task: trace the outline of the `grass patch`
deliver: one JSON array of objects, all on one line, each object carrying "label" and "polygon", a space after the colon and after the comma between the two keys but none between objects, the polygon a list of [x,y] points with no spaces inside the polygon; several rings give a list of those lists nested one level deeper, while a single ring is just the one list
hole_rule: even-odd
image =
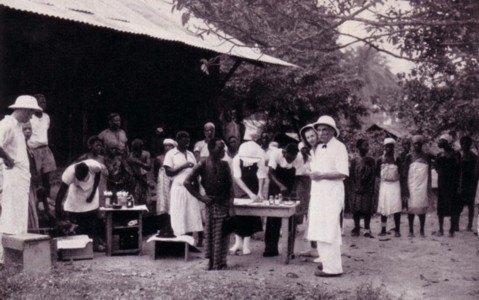
[{"label": "grass patch", "polygon": [[326,290],[323,285],[319,284],[315,286],[298,281],[293,281],[282,284],[273,279],[255,278],[245,279],[227,278],[226,274],[221,272],[216,273],[203,271],[188,273],[154,273],[148,272],[138,273],[132,270],[122,273],[122,269],[113,271],[105,270],[93,270],[89,267],[65,263],[56,266],[50,274],[26,274],[9,269],[0,268],[0,299],[111,299],[276,299],[314,299],[323,300],[346,299],[388,300],[392,298],[379,288],[373,288],[369,283],[358,287],[356,291],[336,290]]}]

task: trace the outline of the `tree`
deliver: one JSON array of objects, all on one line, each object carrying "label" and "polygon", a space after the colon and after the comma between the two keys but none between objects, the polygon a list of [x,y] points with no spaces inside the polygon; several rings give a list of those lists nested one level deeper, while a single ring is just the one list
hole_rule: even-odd
[{"label": "tree", "polygon": [[[359,103],[358,96],[351,96],[353,91],[361,86],[361,81],[351,77],[342,70],[327,67],[342,61],[344,57],[337,51],[355,44],[364,44],[378,51],[392,56],[409,59],[418,65],[412,74],[401,74],[401,91],[396,95],[397,103],[390,108],[407,122],[433,136],[445,128],[458,129],[469,132],[477,130],[474,119],[477,113],[477,102],[476,91],[479,78],[478,56],[479,34],[479,2],[475,0],[416,0],[402,1],[408,5],[398,6],[396,1],[376,0],[287,0],[211,1],[203,0],[174,0],[178,8],[189,7],[192,13],[206,20],[208,28],[198,28],[198,33],[231,34],[249,45],[304,67],[302,71],[272,71],[273,81],[280,84],[313,81],[317,84],[301,86],[298,99],[309,99],[306,105],[314,101],[309,100],[341,95],[339,103]],[[369,33],[365,36],[356,36],[340,31],[340,25],[352,21],[364,26]],[[338,114],[354,118],[353,114],[361,114],[365,112],[349,106],[341,106],[348,109]],[[290,100],[294,90],[276,89],[273,84],[269,89]],[[266,74],[274,68],[268,68],[263,77],[255,79],[258,85],[254,90],[259,92],[265,86]],[[340,35],[349,36],[352,40],[349,44],[337,45],[336,38]],[[397,51],[389,50],[383,46],[386,41],[395,46]],[[317,61],[323,62],[323,68],[318,67]],[[322,74],[318,75],[318,71],[326,72],[327,78]],[[311,88],[317,92],[314,98]],[[287,78],[294,81],[281,81]],[[344,89],[344,83],[350,87]],[[288,109],[296,105],[287,105]]]},{"label": "tree", "polygon": [[[268,110],[268,128],[275,131],[298,130],[305,124],[316,120],[320,114],[330,114],[355,126],[359,126],[360,118],[366,111],[358,98],[353,92],[361,87],[361,81],[344,70],[341,62],[345,57],[337,48],[337,33],[329,29],[330,25],[328,21],[322,21],[320,14],[326,10],[318,7],[315,1],[269,0],[245,1],[236,0],[232,1],[178,0],[176,4],[178,9],[188,6],[185,19],[189,19],[191,14],[207,20],[208,28],[196,28],[196,34],[217,34],[226,38],[225,33],[235,37],[249,45],[256,46],[270,54],[300,66],[297,68],[289,68],[270,66],[263,68],[249,64],[237,70],[235,76],[230,79],[225,87],[228,97],[233,98],[250,110]],[[235,62],[223,58],[219,65],[226,72]],[[321,31],[321,35],[316,34]]]},{"label": "tree", "polygon": [[359,79],[362,83],[362,87],[355,93],[362,101],[368,109],[370,113],[368,117],[363,120],[366,125],[371,125],[371,123],[384,122],[393,119],[392,109],[395,105],[396,95],[399,89],[398,77],[391,72],[387,64],[387,61],[383,54],[370,46],[363,45],[348,50],[345,53],[344,69]]}]

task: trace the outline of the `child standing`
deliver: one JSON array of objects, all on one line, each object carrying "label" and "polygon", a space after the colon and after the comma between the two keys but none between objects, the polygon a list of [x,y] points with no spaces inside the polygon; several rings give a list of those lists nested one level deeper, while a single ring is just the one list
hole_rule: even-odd
[{"label": "child standing", "polygon": [[379,235],[383,236],[387,234],[386,229],[388,216],[393,215],[394,217],[395,229],[394,227],[395,237],[400,237],[400,220],[402,208],[399,165],[398,161],[394,155],[395,140],[391,138],[386,138],[384,141],[384,155],[377,161],[377,175],[380,179],[378,203],[378,211],[381,215],[381,231]]}]

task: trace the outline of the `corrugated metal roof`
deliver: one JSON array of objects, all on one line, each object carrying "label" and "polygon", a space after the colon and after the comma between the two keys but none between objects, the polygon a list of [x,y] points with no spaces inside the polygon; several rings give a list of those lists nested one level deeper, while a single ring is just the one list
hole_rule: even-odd
[{"label": "corrugated metal roof", "polygon": [[182,16],[184,11],[173,10],[172,3],[161,0],[0,0],[0,4],[9,8],[72,21],[79,22],[95,26],[107,28],[127,33],[143,35],[159,39],[182,43],[187,45],[237,57],[285,66],[296,66],[277,58],[263,54],[259,49],[248,47],[233,37],[229,37],[225,39],[214,33],[198,35],[198,28],[207,28],[205,22],[197,18],[190,18],[186,25],[182,25]]}]

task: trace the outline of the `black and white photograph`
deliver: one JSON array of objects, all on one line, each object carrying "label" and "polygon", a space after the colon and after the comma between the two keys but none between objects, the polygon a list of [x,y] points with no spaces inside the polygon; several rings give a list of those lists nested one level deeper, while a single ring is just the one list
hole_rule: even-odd
[{"label": "black and white photograph", "polygon": [[479,22],[479,0],[0,0],[0,299],[365,299],[370,300],[479,299]]}]

